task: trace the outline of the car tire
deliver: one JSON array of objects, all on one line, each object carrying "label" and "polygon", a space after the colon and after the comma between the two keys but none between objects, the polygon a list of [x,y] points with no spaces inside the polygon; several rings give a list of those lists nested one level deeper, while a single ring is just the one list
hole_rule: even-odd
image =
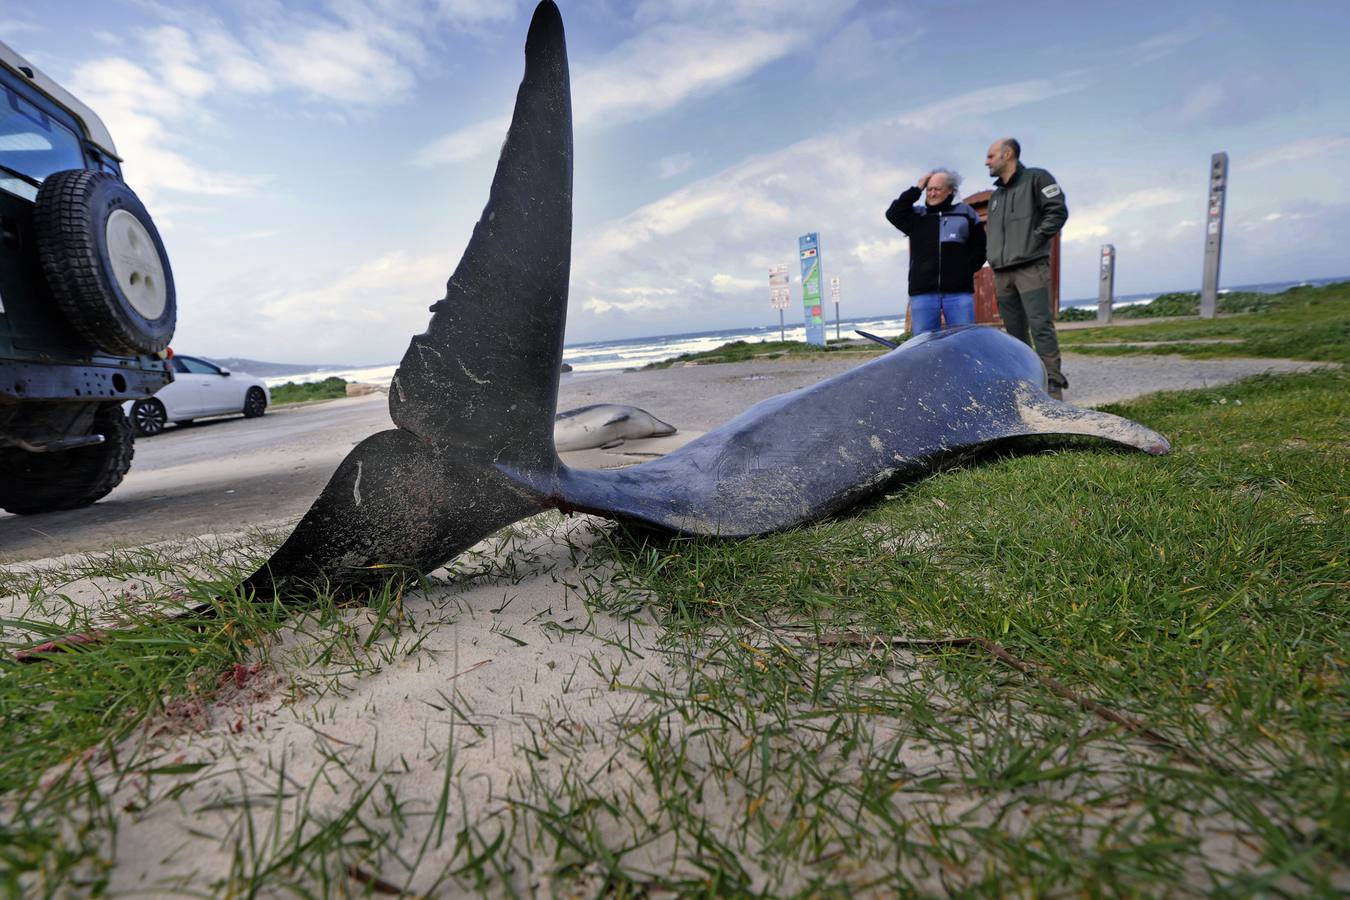
[{"label": "car tire", "polygon": [[168,421],[167,412],[162,402],[152,398],[137,401],[132,407],[131,414],[132,423],[138,436],[152,436],[161,433],[165,428]]},{"label": "car tire", "polygon": [[93,432],[105,436],[102,443],[70,450],[47,453],[35,453],[14,448],[0,449],[0,507],[14,514],[23,515],[79,508],[91,504],[105,496],[120,483],[129,469],[134,451],[133,427],[118,404],[101,404],[96,413]]},{"label": "car tire", "polygon": [[112,174],[89,170],[66,170],[49,175],[39,188],[34,211],[34,228],[40,263],[59,308],[76,331],[92,346],[112,354],[132,356],[159,353],[168,346],[176,324],[176,295],[168,258],[155,225],[134,192]]},{"label": "car tire", "polygon": [[256,387],[252,387],[247,390],[243,411],[244,418],[256,418],[264,415],[267,404],[266,396],[262,389]]}]

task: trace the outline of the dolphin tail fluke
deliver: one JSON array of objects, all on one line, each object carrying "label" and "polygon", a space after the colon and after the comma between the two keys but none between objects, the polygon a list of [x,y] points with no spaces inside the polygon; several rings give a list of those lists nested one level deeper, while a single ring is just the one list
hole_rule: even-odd
[{"label": "dolphin tail fluke", "polygon": [[526,67],[486,207],[434,313],[426,332],[415,336],[394,377],[390,392],[390,410],[394,423],[438,447],[459,447],[472,456],[527,465],[554,466],[552,432],[561,362],[570,266],[572,187],[572,135],[569,77],[562,18],[552,0],[544,0],[536,9],[526,42]]},{"label": "dolphin tail fluke", "polygon": [[1028,435],[1078,435],[1095,437],[1156,455],[1165,455],[1172,447],[1166,437],[1134,421],[1108,413],[1078,407],[1051,399],[1039,390],[1034,391],[1029,388],[1019,393],[1017,401],[1018,413]]},{"label": "dolphin tail fluke", "polygon": [[503,462],[546,477],[559,466],[552,438],[561,362],[570,266],[572,165],[570,90],[562,19],[553,0],[543,0],[536,9],[527,37],[525,71],[487,204],[425,333],[414,336],[391,383],[390,414],[398,428],[373,435],[352,451],[283,546],[244,586],[264,596],[271,592],[299,593],[314,584],[359,585],[375,583],[392,571],[427,572],[498,529],[545,507],[543,495],[513,482],[496,468]]}]

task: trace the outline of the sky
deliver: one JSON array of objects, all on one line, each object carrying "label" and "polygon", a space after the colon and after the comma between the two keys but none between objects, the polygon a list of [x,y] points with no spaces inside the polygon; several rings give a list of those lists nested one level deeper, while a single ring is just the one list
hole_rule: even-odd
[{"label": "sky", "polygon": [[[798,235],[819,232],[823,276],[841,278],[843,316],[900,315],[906,303],[907,241],[882,216],[891,200],[934,166],[957,169],[966,195],[990,187],[983,156],[992,139],[1017,136],[1025,163],[1050,170],[1064,188],[1071,214],[1063,236],[1062,296],[1095,298],[1097,254],[1106,241],[1117,246],[1117,294],[1199,288],[1209,155],[1226,150],[1231,166],[1221,284],[1229,285],[1350,275],[1350,53],[1350,5],[1341,0],[1272,4],[1261,2],[1002,3],[883,0],[560,0],[568,39],[575,127],[574,236],[567,343],[777,323],[769,303],[768,268],[783,263],[796,274]],[[164,237],[178,290],[178,352],[302,363],[378,364],[395,360],[426,323],[484,205],[523,65],[523,40],[534,4],[523,0],[96,0],[0,0],[0,38],[99,112],[117,144],[127,182],[145,202]],[[800,284],[794,282],[789,321],[801,322]]]}]

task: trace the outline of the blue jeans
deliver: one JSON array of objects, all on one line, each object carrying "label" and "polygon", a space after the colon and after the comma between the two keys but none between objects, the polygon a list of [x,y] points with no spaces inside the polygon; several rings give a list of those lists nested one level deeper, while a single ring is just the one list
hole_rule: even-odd
[{"label": "blue jeans", "polygon": [[949,327],[974,323],[974,312],[973,293],[928,293],[909,297],[913,333],[918,334],[942,328],[940,316],[945,316],[945,325]]}]

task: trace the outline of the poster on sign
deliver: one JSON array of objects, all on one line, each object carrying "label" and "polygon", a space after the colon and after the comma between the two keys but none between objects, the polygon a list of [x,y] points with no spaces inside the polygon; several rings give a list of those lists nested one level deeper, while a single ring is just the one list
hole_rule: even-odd
[{"label": "poster on sign", "polygon": [[799,237],[799,251],[802,285],[802,294],[805,322],[806,339],[808,343],[822,346],[826,345],[825,324],[822,308],[822,288],[818,233],[810,233]]},{"label": "poster on sign", "polygon": [[789,279],[786,265],[773,266],[769,271],[769,280],[771,303],[772,309],[785,310],[790,302],[790,294]]}]

